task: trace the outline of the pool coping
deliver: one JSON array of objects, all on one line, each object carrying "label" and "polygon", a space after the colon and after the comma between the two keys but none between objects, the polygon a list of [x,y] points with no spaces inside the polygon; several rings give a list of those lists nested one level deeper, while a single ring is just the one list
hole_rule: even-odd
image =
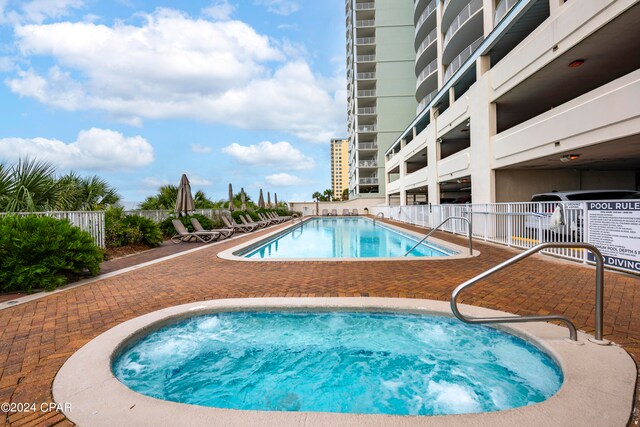
[{"label": "pool coping", "polygon": [[[178,418],[181,425],[199,426],[211,425],[213,419],[219,425],[237,426],[254,425],[281,427],[290,426],[364,425],[369,426],[454,426],[458,425],[493,426],[585,425],[596,426],[625,425],[630,418],[637,372],[634,361],[623,349],[615,345],[601,346],[588,341],[589,335],[579,332],[580,345],[567,341],[567,328],[547,323],[527,323],[499,327],[507,332],[517,335],[540,347],[558,363],[564,374],[564,383],[556,394],[544,402],[508,410],[475,414],[424,416],[349,414],[314,412],[280,412],[220,409],[159,400],[132,391],[115,378],[111,370],[112,357],[127,343],[164,325],[191,316],[224,311],[269,310],[334,310],[430,313],[451,316],[448,302],[429,300],[390,298],[275,298],[223,299],[197,302],[166,308],[129,320],[101,334],[72,355],[58,372],[53,384],[53,396],[56,403],[69,405],[63,413],[77,425],[110,426],[117,424],[147,426],[164,425]],[[461,311],[470,316],[503,316],[509,313],[461,304]]]},{"label": "pool coping", "polygon": [[[474,257],[480,255],[480,251],[473,249],[473,255],[469,255],[469,248],[463,246],[433,237],[429,237],[429,242],[446,250],[458,252],[447,256],[411,257],[379,257],[357,258],[247,258],[236,253],[242,252],[248,252],[259,247],[268,241],[276,238],[280,235],[284,235],[290,232],[293,228],[298,226],[305,222],[318,218],[328,219],[341,218],[341,216],[336,217],[306,217],[302,219],[300,223],[294,223],[287,227],[272,232],[220,252],[216,255],[221,259],[246,262],[303,262],[307,261],[318,262],[349,262],[410,261],[441,260],[456,260]],[[412,236],[419,239],[423,238],[425,234],[417,232],[384,222],[384,226],[398,233]],[[372,219],[362,216],[357,217],[372,221]],[[342,218],[353,218],[352,216]]]}]

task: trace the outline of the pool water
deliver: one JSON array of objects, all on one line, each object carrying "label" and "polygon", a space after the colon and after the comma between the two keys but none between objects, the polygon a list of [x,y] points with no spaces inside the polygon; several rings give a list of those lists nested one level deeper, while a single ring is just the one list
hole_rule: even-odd
[{"label": "pool water", "polygon": [[[320,258],[358,258],[401,257],[420,240],[413,236],[395,231],[383,225],[364,218],[316,218],[306,221],[284,234],[268,240],[257,248],[249,251],[243,255],[247,258],[272,259]],[[448,256],[453,252],[430,243],[422,243],[407,256],[418,257]]]},{"label": "pool water", "polygon": [[314,411],[371,414],[424,415],[486,412],[518,407],[543,401],[557,392],[563,382],[562,373],[548,355],[521,339],[489,327],[464,324],[448,317],[400,314],[327,312],[230,312],[193,317],[155,331],[127,348],[114,360],[113,370],[116,377],[133,390],[159,399],[220,408],[279,411]]}]

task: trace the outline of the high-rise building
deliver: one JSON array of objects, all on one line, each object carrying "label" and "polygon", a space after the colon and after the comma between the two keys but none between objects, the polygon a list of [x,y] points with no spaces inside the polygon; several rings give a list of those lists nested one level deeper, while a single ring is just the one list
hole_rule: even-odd
[{"label": "high-rise building", "polygon": [[331,183],[334,199],[342,199],[343,190],[348,187],[348,178],[349,174],[348,161],[348,139],[331,139]]},{"label": "high-rise building", "polygon": [[414,4],[412,0],[346,0],[348,105],[349,177],[350,198],[365,197],[385,197],[384,174],[384,153],[406,126],[407,118],[414,117],[416,108],[415,91],[416,78],[414,73],[415,53],[413,46],[414,34]]},{"label": "high-rise building", "polygon": [[[385,165],[386,197],[389,204],[465,202],[483,203],[529,201],[533,194],[561,190],[640,189],[640,57],[637,53],[640,43],[640,1],[634,0],[415,0],[414,33],[417,115],[407,118],[405,128],[386,151]],[[376,34],[376,45],[382,44],[381,34]]]}]

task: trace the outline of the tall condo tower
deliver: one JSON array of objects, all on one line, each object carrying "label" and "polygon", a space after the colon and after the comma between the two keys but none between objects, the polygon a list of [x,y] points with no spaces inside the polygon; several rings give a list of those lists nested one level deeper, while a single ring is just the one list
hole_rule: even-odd
[{"label": "tall condo tower", "polygon": [[350,198],[369,197],[385,197],[384,153],[406,127],[407,121],[415,116],[417,105],[416,97],[414,4],[413,0],[346,0],[348,106],[349,188]]},{"label": "tall condo tower", "polygon": [[345,188],[348,188],[348,140],[343,138],[335,139],[331,139],[331,183],[334,199],[342,199],[342,195]]}]

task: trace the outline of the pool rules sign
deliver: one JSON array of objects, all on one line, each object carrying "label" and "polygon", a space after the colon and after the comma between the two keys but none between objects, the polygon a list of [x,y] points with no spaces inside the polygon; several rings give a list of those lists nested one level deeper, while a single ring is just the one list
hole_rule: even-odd
[{"label": "pool rules sign", "polygon": [[[587,209],[588,231],[587,242],[595,246],[602,252],[605,264],[612,267],[640,273],[640,201],[631,200],[629,201],[613,201],[587,202]],[[591,261],[596,261],[590,252],[587,257]]]}]

